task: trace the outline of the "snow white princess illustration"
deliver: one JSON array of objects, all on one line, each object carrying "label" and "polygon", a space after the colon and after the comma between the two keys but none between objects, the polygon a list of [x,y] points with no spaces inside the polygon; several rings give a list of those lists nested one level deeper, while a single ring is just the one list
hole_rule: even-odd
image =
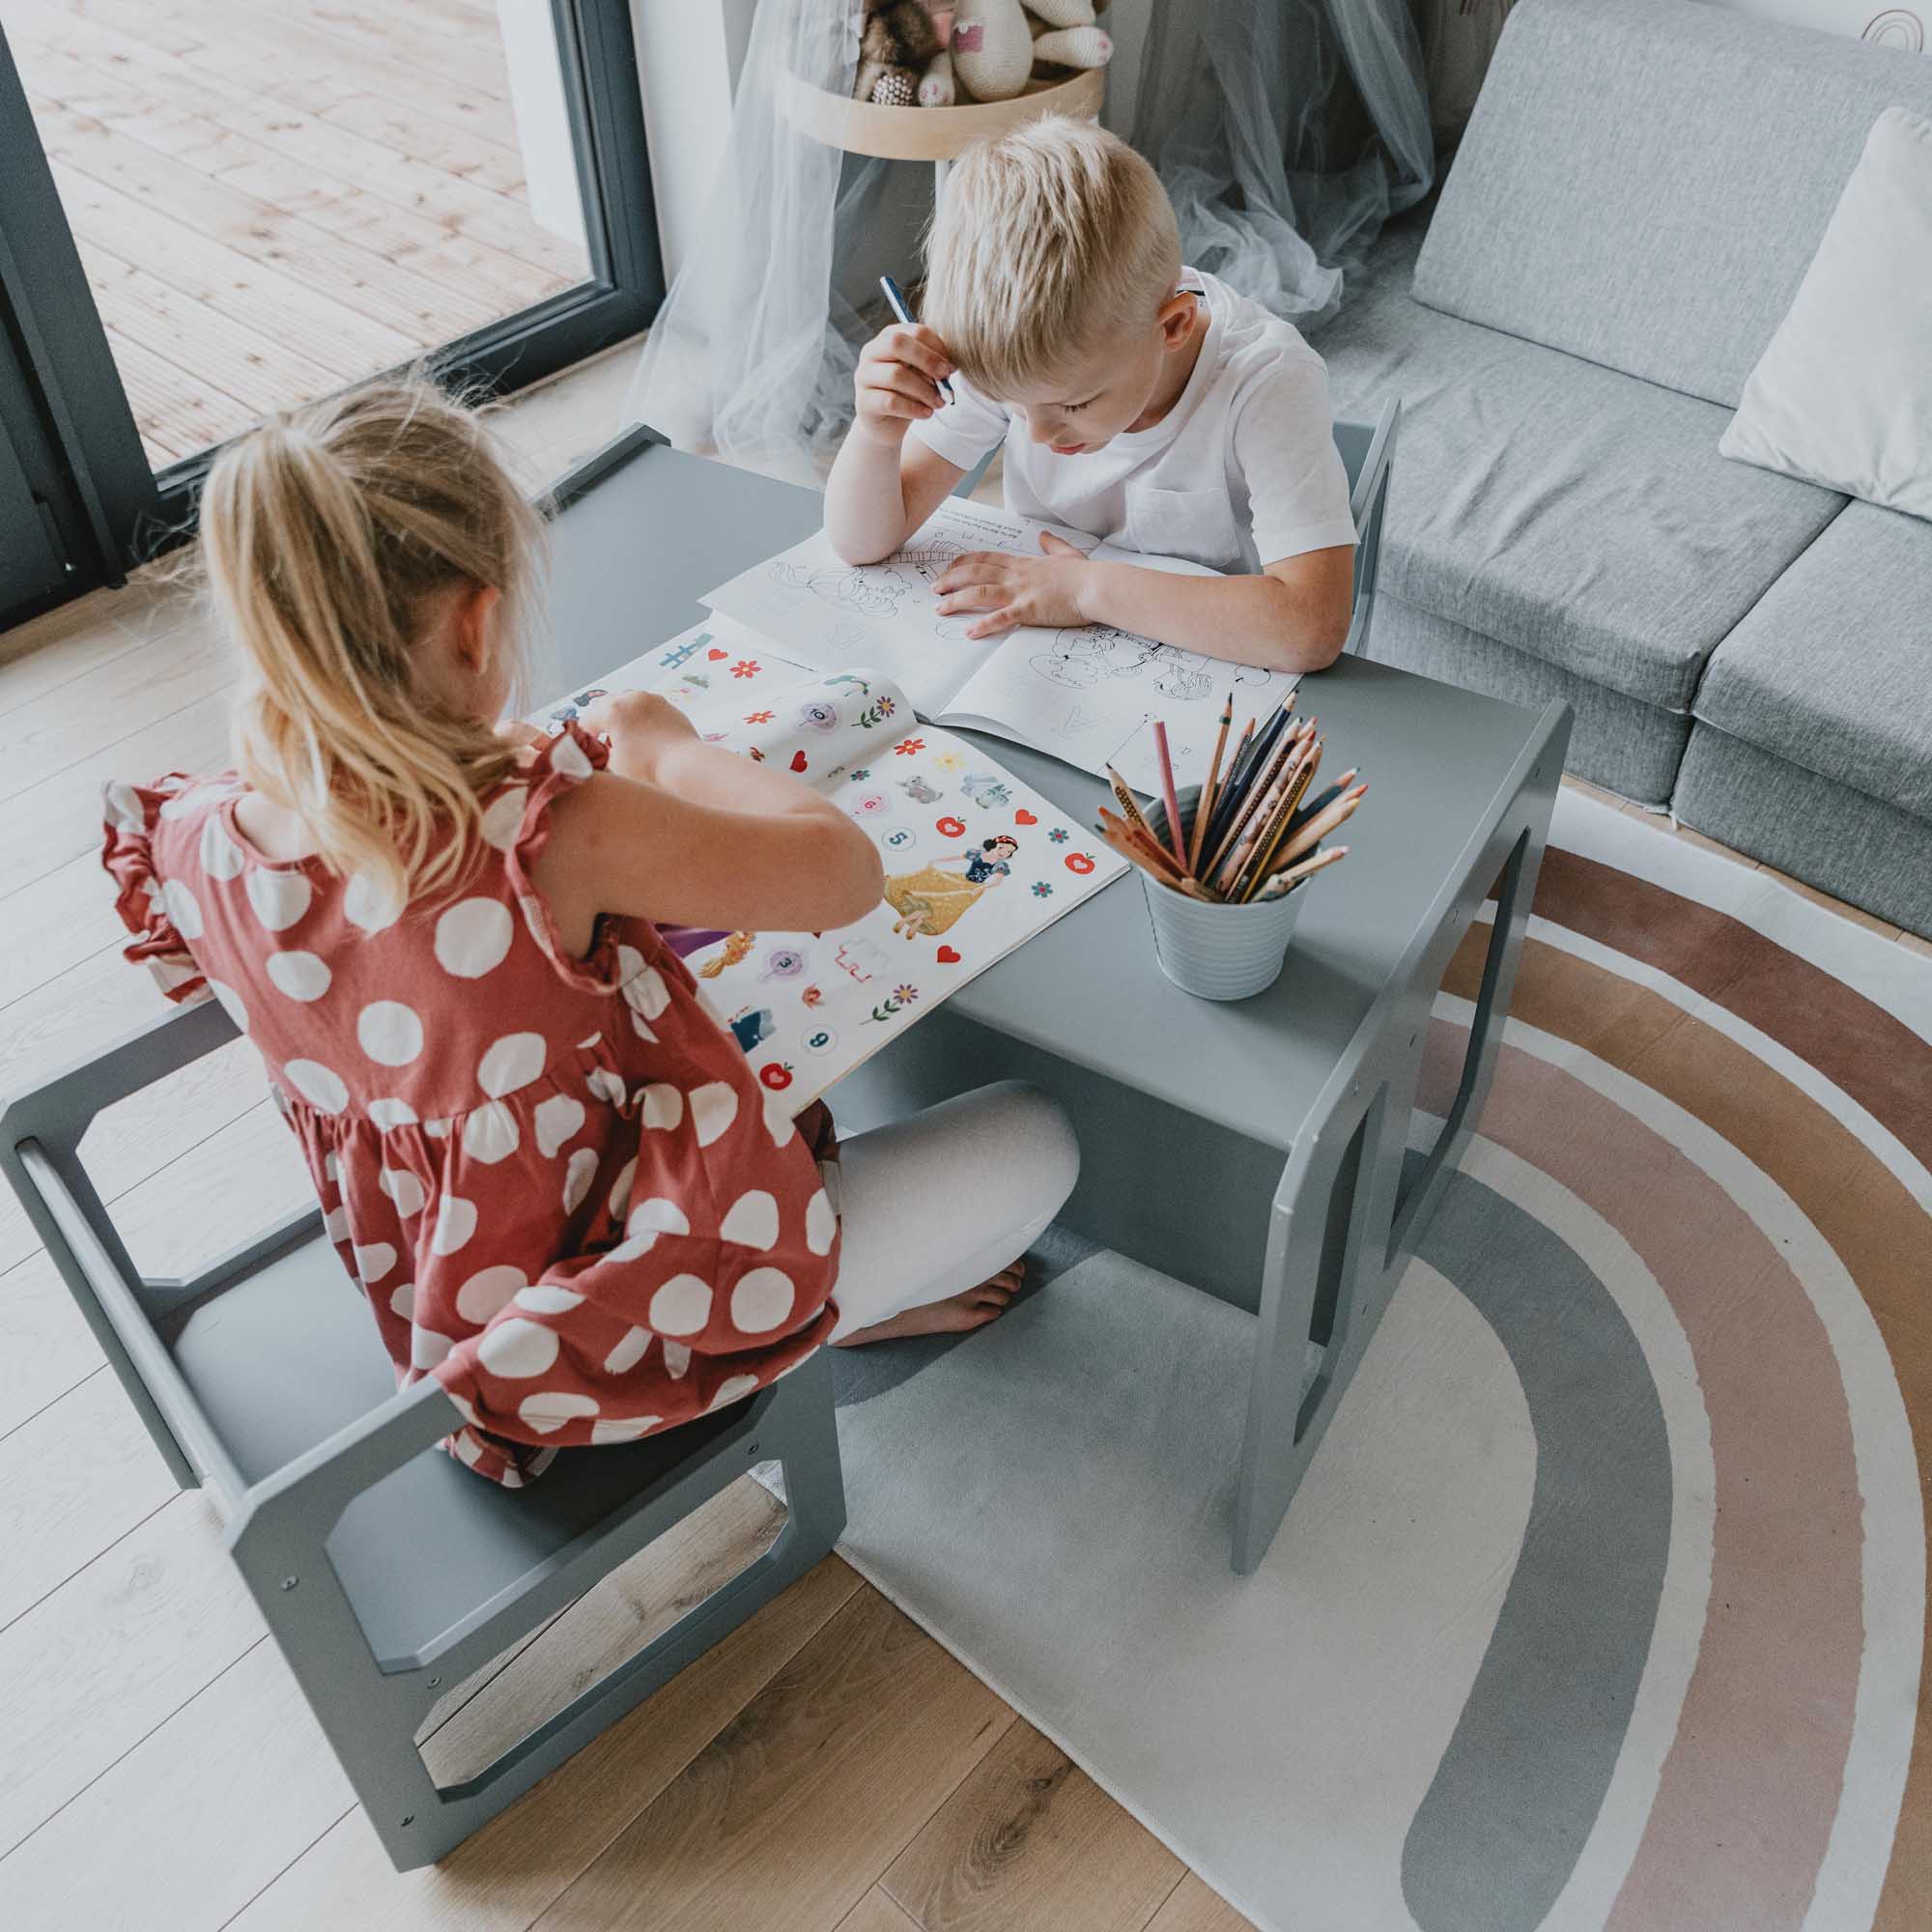
[{"label": "snow white princess illustration", "polygon": [[[983,839],[980,847],[942,855],[915,873],[887,878],[883,895],[899,915],[893,930],[907,941],[921,936],[935,937],[946,933],[984,894],[1011,875],[1011,862],[1019,850],[1018,841],[1009,835],[997,835]],[[942,869],[950,861],[965,863],[964,873]]]}]

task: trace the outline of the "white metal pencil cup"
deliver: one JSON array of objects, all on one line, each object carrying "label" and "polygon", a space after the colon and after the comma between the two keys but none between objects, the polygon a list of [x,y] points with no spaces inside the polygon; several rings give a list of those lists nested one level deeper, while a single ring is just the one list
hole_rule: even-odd
[{"label": "white metal pencil cup", "polygon": [[[1152,926],[1157,958],[1164,975],[1182,991],[1210,1000],[1236,1001],[1264,991],[1280,975],[1304,895],[1299,887],[1267,903],[1223,904],[1195,899],[1157,881],[1144,870],[1140,874]],[[1181,789],[1178,794],[1184,829],[1190,834],[1199,786]],[[1156,835],[1165,844],[1166,817],[1164,806],[1156,801],[1144,814]]]}]

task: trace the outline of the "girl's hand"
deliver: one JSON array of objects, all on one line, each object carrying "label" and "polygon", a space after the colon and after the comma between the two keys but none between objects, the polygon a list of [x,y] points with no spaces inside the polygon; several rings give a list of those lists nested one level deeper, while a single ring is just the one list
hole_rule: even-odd
[{"label": "girl's hand", "polygon": [[937,381],[953,373],[953,365],[939,335],[923,325],[894,325],[884,329],[863,349],[854,377],[856,428],[871,440],[896,448],[913,421],[931,417],[944,404]]},{"label": "girl's hand", "polygon": [[1052,629],[1084,625],[1092,621],[1083,601],[1094,567],[1084,553],[1052,533],[1040,534],[1041,556],[1037,558],[999,552],[975,552],[958,556],[935,583],[942,615],[982,611],[989,614],[968,628],[966,635],[974,639],[991,637],[1022,625]]},{"label": "girl's hand", "polygon": [[628,778],[651,780],[664,756],[678,746],[697,741],[696,729],[684,713],[659,696],[641,691],[604,695],[585,707],[580,721],[586,729],[609,740],[612,748],[611,768]]},{"label": "girl's hand", "polygon": [[536,727],[521,720],[507,719],[498,723],[496,728],[497,736],[516,747],[526,748],[547,742],[547,735]]}]

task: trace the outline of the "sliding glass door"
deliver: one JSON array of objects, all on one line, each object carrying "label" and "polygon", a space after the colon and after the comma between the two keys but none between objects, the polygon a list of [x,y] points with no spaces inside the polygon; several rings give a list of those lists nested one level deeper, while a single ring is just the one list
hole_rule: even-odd
[{"label": "sliding glass door", "polygon": [[[0,355],[0,616],[71,584],[114,576],[164,531],[191,520],[193,496],[213,448],[271,412],[314,400],[384,370],[425,359],[452,380],[514,388],[643,327],[662,293],[627,0],[0,0],[0,244],[7,337]],[[78,380],[116,405],[87,432],[71,413]],[[70,553],[61,526],[85,522],[90,490],[105,525]],[[84,370],[65,369],[53,343],[85,342]]]}]

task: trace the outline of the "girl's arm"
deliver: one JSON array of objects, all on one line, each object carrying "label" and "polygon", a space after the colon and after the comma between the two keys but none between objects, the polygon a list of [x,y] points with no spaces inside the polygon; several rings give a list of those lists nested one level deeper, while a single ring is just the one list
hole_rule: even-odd
[{"label": "girl's arm", "polygon": [[821,931],[848,924],[881,901],[883,873],[876,848],[851,818],[790,775],[699,741],[684,718],[662,699],[634,693],[597,704],[585,714],[585,727],[610,736],[613,750],[609,769],[560,796],[552,810],[554,832],[534,872],[566,944],[581,954],[588,951],[598,913],[625,914],[698,928]]}]

